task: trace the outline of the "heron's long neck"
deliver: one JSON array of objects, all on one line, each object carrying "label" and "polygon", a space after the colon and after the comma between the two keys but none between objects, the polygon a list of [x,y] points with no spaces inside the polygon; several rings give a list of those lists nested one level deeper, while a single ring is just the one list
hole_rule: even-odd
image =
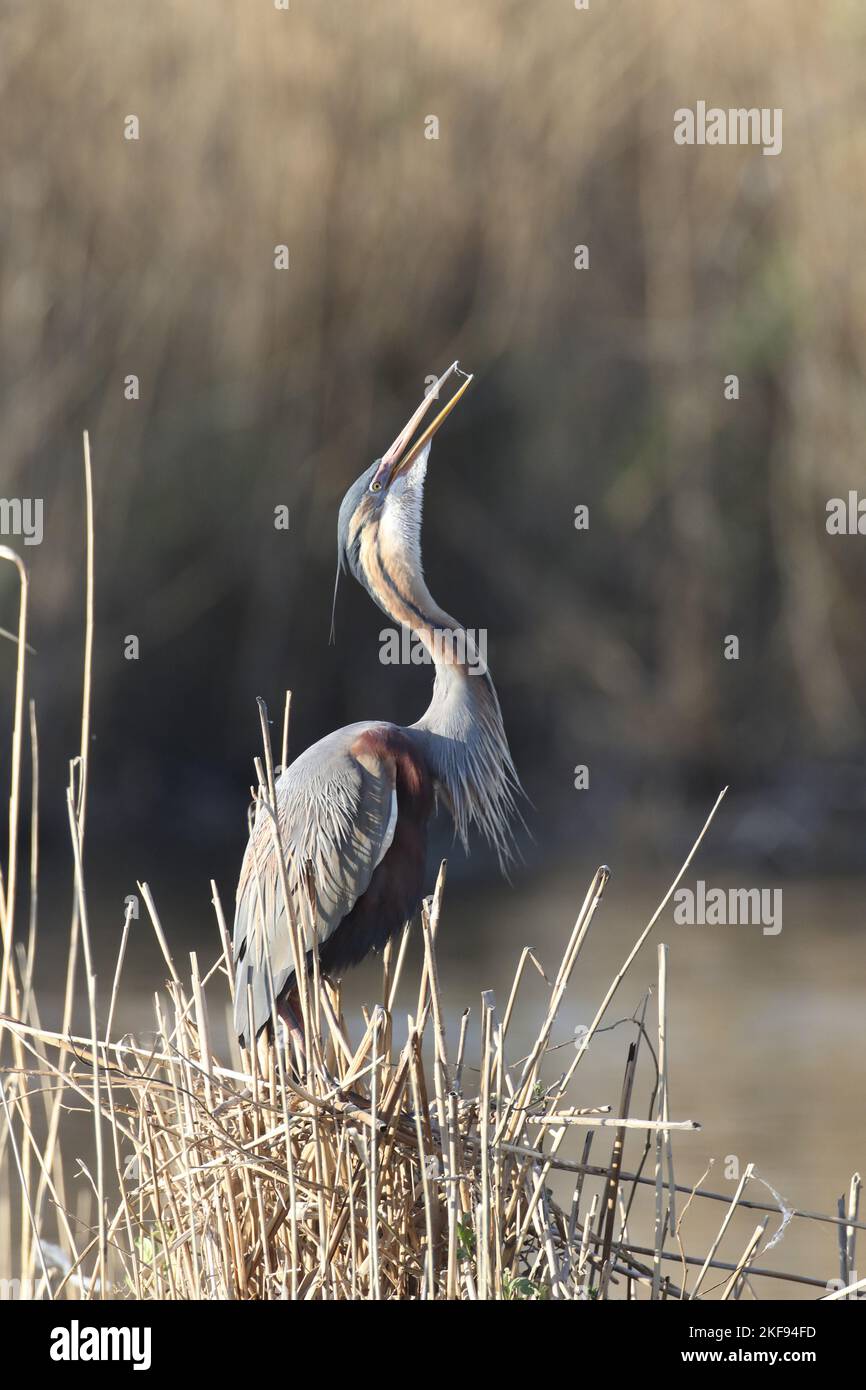
[{"label": "heron's long neck", "polygon": [[503,867],[513,858],[512,818],[517,814],[516,795],[521,789],[505,735],[498,698],[484,658],[483,643],[436,604],[425,584],[416,529],[412,527],[390,535],[380,533],[364,560],[371,594],[389,616],[415,633],[431,655],[436,670],[431,702],[422,717],[411,728],[412,735],[419,741],[454,820],[456,832],[465,846],[471,824],[475,824],[497,853]]}]

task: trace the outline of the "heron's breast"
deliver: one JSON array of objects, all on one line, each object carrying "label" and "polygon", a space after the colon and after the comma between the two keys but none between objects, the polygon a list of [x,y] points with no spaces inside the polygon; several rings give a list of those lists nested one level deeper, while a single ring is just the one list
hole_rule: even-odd
[{"label": "heron's breast", "polygon": [[432,814],[434,805],[434,789],[431,771],[422,753],[404,731],[393,725],[381,725],[365,730],[352,746],[353,755],[360,758],[370,757],[393,766],[398,807],[398,818],[417,824],[426,823]]}]

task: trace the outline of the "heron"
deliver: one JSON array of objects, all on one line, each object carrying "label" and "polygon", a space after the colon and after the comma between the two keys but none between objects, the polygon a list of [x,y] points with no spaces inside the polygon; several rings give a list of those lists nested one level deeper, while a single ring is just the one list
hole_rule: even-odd
[{"label": "heron", "polygon": [[[300,1031],[294,958],[286,912],[286,884],[296,922],[303,923],[308,963],[315,948],[323,976],[335,980],[372,952],[378,952],[417,915],[423,897],[428,825],[439,804],[450,814],[456,836],[467,851],[473,827],[490,843],[504,871],[514,858],[521,786],[510,752],[496,690],[474,636],[435,602],[425,584],[420,545],[425,478],[433,438],[473,380],[455,361],[435,383],[387,451],[363,472],[346,492],[339,510],[337,580],[347,569],[386,615],[420,640],[434,664],[432,698],[421,718],[409,727],[376,720],[354,723],[322,737],[282,770],[274,785],[275,811],[287,874],[282,874],[271,823],[259,806],[243,859],[237,891],[232,947],[236,972],[234,1022],[241,1046],[249,1046],[277,1015],[296,1035]],[[451,377],[461,383],[425,429],[419,427]]]}]

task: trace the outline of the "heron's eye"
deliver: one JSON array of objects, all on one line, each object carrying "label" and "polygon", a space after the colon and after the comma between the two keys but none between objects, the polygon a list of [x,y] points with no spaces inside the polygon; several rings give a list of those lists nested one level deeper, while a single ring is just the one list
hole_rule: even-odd
[{"label": "heron's eye", "polygon": [[382,483],[374,480],[370,485],[370,492],[377,492],[381,491]]}]

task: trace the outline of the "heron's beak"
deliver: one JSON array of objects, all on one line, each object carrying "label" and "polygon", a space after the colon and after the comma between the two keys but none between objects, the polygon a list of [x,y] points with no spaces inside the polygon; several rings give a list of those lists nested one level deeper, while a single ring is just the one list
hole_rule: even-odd
[{"label": "heron's beak", "polygon": [[[440,377],[421,403],[381,460],[375,478],[386,488],[401,474],[406,470],[428,442],[433,437],[467,389],[473,379],[472,375],[463,373],[456,360]],[[459,388],[414,442],[410,443],[413,435],[431,406],[438,398],[442,387],[454,373],[464,378]]]}]

